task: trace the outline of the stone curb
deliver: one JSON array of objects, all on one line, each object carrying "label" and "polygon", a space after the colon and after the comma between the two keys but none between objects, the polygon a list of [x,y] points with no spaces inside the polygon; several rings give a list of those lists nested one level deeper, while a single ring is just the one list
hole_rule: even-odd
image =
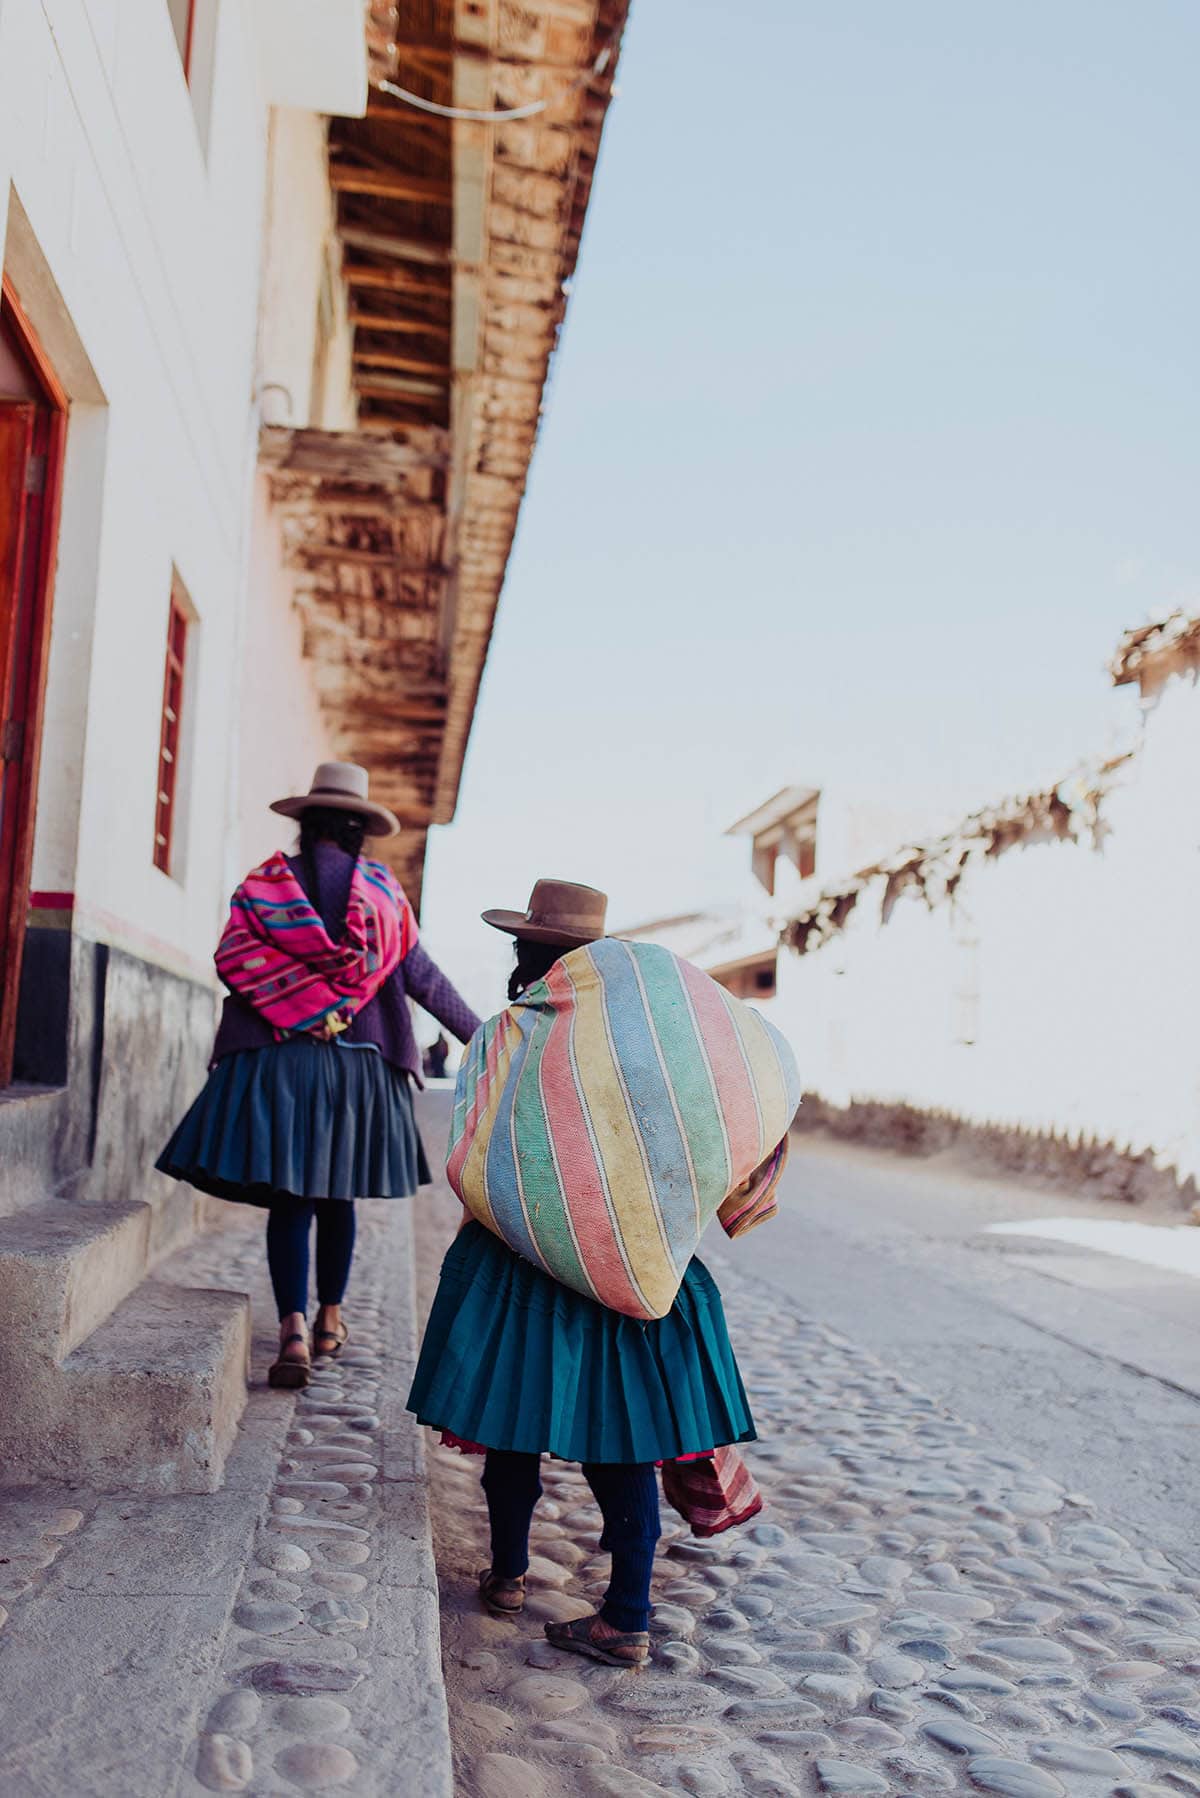
[{"label": "stone curb", "polygon": [[379,1792],[398,1795],[420,1792],[423,1798],[453,1798],[454,1782],[449,1714],[443,1671],[439,1591],[433,1544],[429,1477],[421,1430],[405,1404],[417,1353],[417,1299],[412,1207],[404,1204],[403,1254],[394,1261],[399,1277],[393,1298],[395,1319],[386,1395],[380,1406],[382,1452],[381,1485],[385,1495],[377,1528],[380,1591],[391,1601],[381,1605],[376,1628],[374,1690],[389,1689],[395,1698],[396,1739],[404,1744],[404,1763],[395,1769],[395,1783],[379,1783]]}]

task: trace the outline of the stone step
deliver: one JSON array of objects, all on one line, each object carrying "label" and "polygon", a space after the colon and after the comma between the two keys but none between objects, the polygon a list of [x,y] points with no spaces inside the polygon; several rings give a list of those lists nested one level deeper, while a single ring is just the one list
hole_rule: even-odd
[{"label": "stone step", "polygon": [[140,1202],[90,1203],[53,1200],[0,1220],[0,1384],[10,1391],[13,1383],[28,1377],[31,1363],[55,1365],[97,1328],[145,1275],[150,1255],[151,1206]]},{"label": "stone step", "polygon": [[[146,1281],[151,1255],[152,1207],[139,1203],[98,1204],[52,1201],[0,1220],[0,1411],[0,1463],[6,1482],[20,1486],[45,1480],[151,1492],[215,1490],[244,1403],[249,1330],[248,1301],[243,1294],[211,1291],[171,1281],[172,1256]],[[177,1259],[186,1282],[185,1249]]]},{"label": "stone step", "polygon": [[106,1491],[159,1493],[212,1492],[220,1486],[224,1463],[245,1403],[250,1321],[249,1298],[244,1294],[181,1286],[157,1277],[142,1284],[95,1332],[31,1391],[27,1382],[14,1389],[0,1428],[0,1450],[7,1482],[15,1486],[55,1481]]},{"label": "stone step", "polygon": [[143,1283],[61,1366],[63,1410],[41,1477],[80,1480],[95,1489],[160,1493],[209,1492],[217,1490],[246,1400],[250,1331],[250,1301],[246,1294],[175,1285],[158,1276]]}]

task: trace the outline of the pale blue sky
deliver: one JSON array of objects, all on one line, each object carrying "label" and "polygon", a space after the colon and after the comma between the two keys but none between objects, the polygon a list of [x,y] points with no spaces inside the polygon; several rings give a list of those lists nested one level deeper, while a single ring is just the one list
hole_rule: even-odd
[{"label": "pale blue sky", "polygon": [[455,825],[432,836],[424,918],[430,944],[485,1003],[482,969],[499,966],[475,917],[484,904],[521,905],[539,871],[607,886],[616,924],[729,896],[745,859],[721,828],[787,781],[837,782],[899,801],[968,807],[1055,775],[1104,742],[1116,705],[1103,666],[1121,630],[1170,605],[1198,603],[1198,264],[1195,203],[1200,12],[1193,0],[1010,0],[1005,6],[894,0],[639,0],[629,31],[563,342],[499,619]]}]

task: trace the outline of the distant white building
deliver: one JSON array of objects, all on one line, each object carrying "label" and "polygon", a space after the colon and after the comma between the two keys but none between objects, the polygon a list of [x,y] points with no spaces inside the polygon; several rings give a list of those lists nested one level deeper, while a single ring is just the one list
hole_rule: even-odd
[{"label": "distant white building", "polygon": [[795,1045],[812,1099],[803,1116],[888,1143],[933,1148],[962,1138],[1014,1168],[1091,1177],[1126,1198],[1178,1186],[1190,1193],[1200,1172],[1200,835],[1194,794],[1200,755],[1200,620],[1179,615],[1126,636],[1112,665],[1115,683],[1139,685],[1144,703],[1140,731],[1128,750],[1082,764],[1057,784],[983,808],[947,832],[895,841],[886,853],[829,867],[783,927],[773,1017]]},{"label": "distant white building", "polygon": [[750,842],[750,869],[737,900],[722,906],[641,923],[620,932],[621,936],[658,942],[707,971],[733,994],[768,1009],[777,994],[782,934],[792,913],[818,897],[823,869],[859,864],[907,829],[929,828],[929,811],[898,809],[836,786],[828,789],[794,785],[785,787],[730,826],[725,835]]}]

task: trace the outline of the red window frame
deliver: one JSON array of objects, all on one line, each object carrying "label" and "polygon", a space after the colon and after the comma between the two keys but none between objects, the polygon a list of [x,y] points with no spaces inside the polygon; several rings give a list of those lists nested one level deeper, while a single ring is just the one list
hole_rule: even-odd
[{"label": "red window frame", "polygon": [[[186,81],[190,81],[191,65],[193,50],[196,16],[198,0],[187,0],[187,9],[182,34],[175,32]],[[174,32],[174,17],[172,17],[172,27]]]},{"label": "red window frame", "polygon": [[157,776],[153,855],[154,865],[167,875],[172,873],[178,787],[178,771],[185,690],[186,663],[190,618],[177,585],[172,590],[169,610]]},{"label": "red window frame", "polygon": [[191,68],[194,40],[197,0],[188,0],[188,12],[183,53],[183,63],[185,78],[190,84]]}]

